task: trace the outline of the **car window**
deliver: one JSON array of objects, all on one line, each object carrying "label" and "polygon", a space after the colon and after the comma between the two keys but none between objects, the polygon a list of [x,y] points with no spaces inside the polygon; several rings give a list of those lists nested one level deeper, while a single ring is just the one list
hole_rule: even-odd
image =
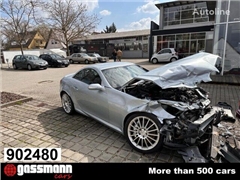
[{"label": "car window", "polygon": [[40,58],[38,56],[32,55],[25,55],[25,58],[29,60],[38,60]]},{"label": "car window", "polygon": [[54,54],[49,55],[54,59],[61,59],[62,57],[60,55]]},{"label": "car window", "polygon": [[119,88],[129,81],[130,80],[135,77],[146,72],[147,70],[142,68],[142,67],[135,65],[128,65],[130,66],[117,67],[104,70],[102,70],[103,73],[105,77],[109,83],[113,88]]},{"label": "car window", "polygon": [[95,70],[91,69],[84,69],[80,71],[75,75],[74,75],[73,79],[74,78],[87,84],[91,84],[96,83],[101,84],[101,79],[99,75]]},{"label": "car window", "polygon": [[18,55],[14,57],[14,59],[19,60],[22,58],[20,57],[22,56]]},{"label": "car window", "polygon": [[171,50],[170,49],[166,49],[166,53],[171,53]]},{"label": "car window", "polygon": [[166,53],[171,53],[171,50],[169,49],[163,49],[162,51],[161,49],[161,54]]},{"label": "car window", "polygon": [[84,57],[88,56],[88,55],[84,53],[80,54]]}]

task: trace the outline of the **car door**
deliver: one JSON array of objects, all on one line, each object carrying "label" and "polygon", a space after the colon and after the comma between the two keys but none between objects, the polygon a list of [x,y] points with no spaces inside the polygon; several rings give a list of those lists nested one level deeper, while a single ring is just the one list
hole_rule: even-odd
[{"label": "car door", "polygon": [[14,57],[14,62],[16,66],[21,68],[22,64],[21,66],[21,55],[18,55]]},{"label": "car door", "polygon": [[22,55],[20,59],[20,63],[22,65],[18,67],[24,68],[27,68],[28,62],[28,56],[24,55]]},{"label": "car door", "polygon": [[54,62],[52,57],[48,54],[46,55],[45,56],[46,60],[49,64],[50,66],[54,66]]},{"label": "car door", "polygon": [[82,55],[80,54],[76,54],[76,61],[79,62],[83,62],[84,61]]},{"label": "car door", "polygon": [[77,53],[74,54],[73,53],[71,59],[75,62],[80,62],[79,58],[79,54]]},{"label": "car door", "polygon": [[159,61],[168,61],[170,53],[169,55],[169,53],[168,49],[162,49],[159,53],[159,59],[158,57]]},{"label": "car door", "polygon": [[107,121],[109,118],[109,110],[108,101],[106,93],[106,91],[96,90],[91,90],[88,88],[90,84],[97,83],[101,84],[101,79],[98,73],[94,70],[90,68],[88,68],[82,70],[73,77],[73,85],[72,90],[76,105],[75,106],[76,109],[79,109],[85,113],[91,116],[96,118],[96,117],[101,119],[102,120]]}]

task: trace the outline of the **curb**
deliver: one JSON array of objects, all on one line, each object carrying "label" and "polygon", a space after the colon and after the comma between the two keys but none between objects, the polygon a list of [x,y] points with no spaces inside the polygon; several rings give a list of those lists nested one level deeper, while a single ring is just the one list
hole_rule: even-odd
[{"label": "curb", "polygon": [[27,98],[23,98],[18,100],[3,104],[0,105],[0,108],[9,107],[7,106],[15,105],[20,103],[27,102],[33,100],[33,98],[31,97]]}]

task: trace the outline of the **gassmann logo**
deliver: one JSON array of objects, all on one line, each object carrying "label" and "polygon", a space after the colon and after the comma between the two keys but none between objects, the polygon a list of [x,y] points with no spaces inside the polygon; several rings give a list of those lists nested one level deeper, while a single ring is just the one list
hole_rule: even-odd
[{"label": "gassmann logo", "polygon": [[200,10],[196,8],[195,8],[192,14],[193,15],[202,15],[200,16],[207,15],[230,15],[230,11],[228,10],[222,10],[218,8],[213,9],[215,10],[211,9],[212,10],[204,9],[200,9]]},{"label": "gassmann logo", "polygon": [[38,165],[34,164],[28,165],[30,164],[26,164],[22,165],[17,165],[17,175],[19,176],[23,176],[24,174],[37,173],[55,173],[53,174],[60,173],[72,173],[72,165],[66,165],[62,164],[58,165],[57,164],[51,165],[52,164],[47,165],[39,164]]}]

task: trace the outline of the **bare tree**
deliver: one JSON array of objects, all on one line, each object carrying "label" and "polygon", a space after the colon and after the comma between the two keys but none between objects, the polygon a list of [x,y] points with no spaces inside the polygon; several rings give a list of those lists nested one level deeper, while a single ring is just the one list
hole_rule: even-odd
[{"label": "bare tree", "polygon": [[23,44],[28,33],[30,27],[34,24],[35,20],[35,8],[39,6],[41,1],[37,0],[3,0],[1,3],[1,16],[2,14],[1,21],[1,31],[6,34],[4,34],[10,41],[13,37],[16,43],[16,44],[20,45],[21,51],[23,55]]},{"label": "bare tree", "polygon": [[49,13],[49,18],[48,22],[50,23],[50,27],[52,28],[54,32],[54,36],[52,38],[58,41],[64,43],[67,48],[67,55],[71,54],[70,53],[69,50],[69,46],[71,42],[77,38],[82,38],[89,34],[93,31],[100,20],[96,15],[89,15],[87,12],[87,7],[84,3],[79,3],[75,0],[53,0],[47,3],[47,8],[44,9]]},{"label": "bare tree", "polygon": [[42,23],[42,24],[35,26],[37,27],[33,29],[37,31],[39,32],[40,32],[40,33],[46,41],[47,40],[48,40],[51,28],[45,23]]}]

